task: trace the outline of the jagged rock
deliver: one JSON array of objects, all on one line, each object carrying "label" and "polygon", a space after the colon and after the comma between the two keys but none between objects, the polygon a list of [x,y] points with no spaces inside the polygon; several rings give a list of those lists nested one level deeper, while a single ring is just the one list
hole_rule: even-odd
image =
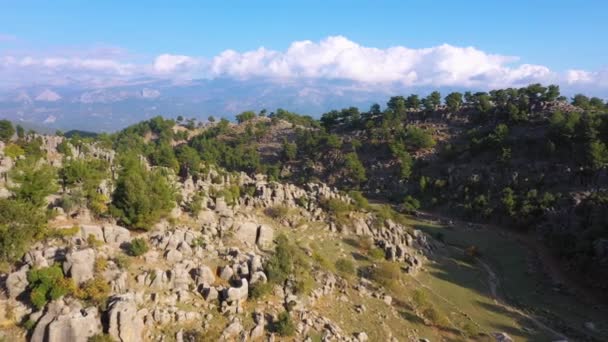
[{"label": "jagged rock", "polygon": [[46,310],[40,319],[38,320],[30,338],[30,342],[44,342],[46,337],[47,329],[48,325],[65,309],[68,310],[63,300],[51,301],[46,307]]},{"label": "jagged rock", "polygon": [[268,279],[267,278],[266,274],[262,271],[256,271],[251,277],[251,285],[253,285],[259,282],[264,283],[266,283]]},{"label": "jagged rock", "polygon": [[36,268],[44,268],[50,266],[49,260],[46,259],[42,250],[30,250],[30,251],[26,253],[23,259],[24,262],[30,266]]},{"label": "jagged rock", "polygon": [[234,270],[229,266],[225,266],[220,273],[220,278],[226,280],[230,280],[234,274]]},{"label": "jagged rock", "polygon": [[265,320],[263,312],[259,311],[256,310],[253,315],[254,322],[256,325],[250,332],[249,336],[251,340],[255,340],[260,339],[264,336],[264,332]]},{"label": "jagged rock", "polygon": [[235,317],[231,322],[223,331],[220,337],[220,341],[233,341],[243,333],[243,326],[238,318]]},{"label": "jagged rock", "polygon": [[190,276],[189,271],[186,265],[182,264],[177,264],[170,272],[171,282],[172,280],[172,286],[173,290],[188,290],[190,284],[192,280]]},{"label": "jagged rock", "polygon": [[115,279],[111,281],[111,285],[112,291],[113,293],[120,294],[124,293],[128,290],[127,285],[128,276],[128,272],[124,271],[119,273],[119,274]]},{"label": "jagged rock", "polygon": [[215,275],[213,271],[207,266],[201,266],[193,270],[195,283],[198,285],[205,284],[211,284],[215,283]]},{"label": "jagged rock", "polygon": [[104,237],[102,228],[101,226],[93,225],[81,225],[80,228],[80,238],[81,238],[86,241],[90,235],[94,236],[96,240],[101,242],[104,241]]},{"label": "jagged rock", "polygon": [[204,299],[209,302],[210,301],[218,299],[219,295],[219,293],[216,288],[204,284],[202,287],[201,293],[202,293]]},{"label": "jagged rock", "polygon": [[26,290],[29,283],[27,279],[27,273],[29,270],[29,266],[26,265],[19,269],[19,270],[8,275],[6,279],[5,284],[9,298],[13,299],[17,297],[21,294]]},{"label": "jagged rock", "polygon": [[66,341],[81,342],[87,342],[90,337],[101,332],[101,322],[99,317],[97,308],[91,307],[86,309],[73,311],[67,314],[57,316],[47,327],[47,337],[45,341],[50,342],[62,342]]},{"label": "jagged rock", "polygon": [[172,249],[166,252],[165,254],[165,258],[168,262],[173,263],[179,262],[183,260],[183,256],[181,252],[180,252],[175,249]]},{"label": "jagged rock", "polygon": [[131,241],[131,233],[127,228],[115,225],[103,225],[103,237],[106,243],[116,246],[120,246],[123,244]]},{"label": "jagged rock", "polygon": [[235,237],[241,241],[250,245],[267,246],[272,243],[273,233],[273,229],[266,225],[260,225],[256,223],[252,222],[247,222],[240,225],[237,229],[235,233]]},{"label": "jagged rock", "polygon": [[390,306],[392,303],[392,297],[388,295],[385,295],[383,298],[383,300],[386,304]]},{"label": "jagged rock", "polygon": [[111,337],[118,341],[124,342],[137,341],[141,341],[142,339],[144,327],[143,314],[146,312],[138,312],[135,300],[135,295],[132,293],[122,295],[113,297],[109,300],[108,309],[108,332]]},{"label": "jagged rock", "polygon": [[96,255],[95,251],[90,248],[82,250],[72,252],[66,255],[66,260],[63,264],[63,269],[64,273],[70,276],[78,285],[94,277],[94,267]]},{"label": "jagged rock", "polygon": [[225,290],[225,294],[224,297],[226,301],[239,303],[247,299],[248,293],[248,289],[249,289],[247,280],[243,278],[240,281],[241,283],[239,287],[231,287]]}]

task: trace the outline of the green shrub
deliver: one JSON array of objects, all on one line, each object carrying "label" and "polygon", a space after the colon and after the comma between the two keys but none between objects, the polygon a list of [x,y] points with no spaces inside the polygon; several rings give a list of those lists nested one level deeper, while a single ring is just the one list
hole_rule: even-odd
[{"label": "green shrub", "polygon": [[410,195],[408,195],[404,200],[403,206],[404,206],[405,211],[410,213],[414,212],[420,208],[420,202],[415,198]]},{"label": "green shrub", "polygon": [[374,247],[370,249],[368,253],[369,257],[370,257],[375,260],[381,260],[385,259],[385,251],[380,248],[378,248]]},{"label": "green shrub", "polygon": [[129,255],[137,257],[142,255],[146,253],[149,249],[149,247],[146,240],[142,238],[136,238],[131,241],[131,242],[128,247],[128,251]]},{"label": "green shrub", "polygon": [[110,293],[110,286],[107,281],[102,278],[98,276],[85,282],[81,287],[76,293],[78,298],[85,300],[90,301],[98,305],[106,300]]},{"label": "green shrub", "polygon": [[336,261],[335,265],[337,270],[342,273],[350,276],[351,275],[355,274],[356,271],[354,263],[350,260],[342,258]]},{"label": "green shrub", "polygon": [[91,247],[96,248],[101,246],[102,244],[103,246],[103,241],[98,240],[95,234],[89,234],[87,237],[87,244]]},{"label": "green shrub", "polygon": [[4,149],[4,154],[8,157],[15,159],[25,154],[25,151],[19,145],[15,144],[8,144]]},{"label": "green shrub", "polygon": [[131,263],[131,260],[127,256],[123,254],[118,254],[120,255],[116,255],[114,259],[115,264],[121,269],[128,269]]},{"label": "green shrub", "polygon": [[37,309],[41,309],[46,305],[48,301],[57,299],[63,296],[74,293],[75,287],[71,279],[64,277],[62,269],[59,265],[54,265],[50,267],[30,270],[27,274],[27,278],[29,283],[30,293],[30,300]]},{"label": "green shrub", "polygon": [[273,330],[278,334],[283,337],[290,336],[294,335],[295,331],[295,326],[292,320],[290,314],[286,311],[282,311],[278,316],[277,321],[273,325]]},{"label": "green shrub", "polygon": [[369,209],[369,203],[368,201],[360,191],[350,191],[348,194],[353,200],[357,208],[366,210]]},{"label": "green shrub", "polygon": [[287,216],[289,212],[289,208],[285,206],[276,206],[272,207],[269,207],[264,210],[264,214],[274,219],[281,219]]},{"label": "green shrub", "polygon": [[293,249],[285,235],[279,235],[276,240],[277,244],[275,251],[268,261],[265,268],[269,281],[276,283],[283,283],[292,272],[294,267],[293,253]]},{"label": "green shrub", "polygon": [[51,238],[67,238],[72,237],[76,235],[80,232],[80,227],[76,225],[75,225],[70,228],[61,228],[51,229],[47,230],[46,234],[46,237]]},{"label": "green shrub", "polygon": [[249,291],[249,296],[250,298],[255,300],[263,298],[272,292],[273,288],[272,284],[267,282],[265,283],[259,282],[256,284],[252,285],[252,286]]},{"label": "green shrub", "polygon": [[397,287],[401,278],[401,270],[399,264],[391,262],[381,262],[377,267],[373,269],[372,275],[372,279],[378,283],[388,288],[393,289]]}]

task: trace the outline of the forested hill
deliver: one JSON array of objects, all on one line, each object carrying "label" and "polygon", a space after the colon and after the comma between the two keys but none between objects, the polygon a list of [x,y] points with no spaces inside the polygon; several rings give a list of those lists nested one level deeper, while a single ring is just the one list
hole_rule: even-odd
[{"label": "forested hill", "polygon": [[[9,321],[10,335],[37,341],[60,341],[78,335],[78,341],[137,340],[143,336],[152,341],[168,336],[204,336],[227,340],[235,336],[329,336],[343,342],[372,340],[418,340],[423,337],[483,340],[508,333],[531,341],[572,336],[578,340],[601,341],[605,336],[603,307],[587,305],[608,287],[608,106],[600,99],[577,95],[571,100],[561,97],[557,86],[531,85],[525,88],[496,90],[488,93],[465,93],[395,96],[364,111],[354,107],[327,112],[319,120],[284,110],[239,113],[236,124],[223,119],[201,123],[193,119],[156,117],[112,134],[89,135],[77,132],[43,136],[0,119],[0,290],[0,322]],[[558,258],[549,258],[560,277],[545,276],[545,261],[531,258],[541,250],[539,240]],[[489,287],[478,279],[487,273]]]},{"label": "forested hill", "polygon": [[281,109],[271,112],[243,112],[237,116],[237,125],[224,120],[202,124],[190,120],[171,121],[158,118],[130,127],[112,136],[98,137],[120,153],[139,153],[146,156],[151,164],[166,166],[185,176],[192,172],[199,159],[235,171],[266,174],[272,179],[281,179],[303,184],[312,180],[321,180],[344,191],[356,191],[376,200],[391,202],[407,212],[423,209],[480,222],[491,222],[517,229],[535,231],[561,256],[568,266],[580,270],[590,278],[589,282],[596,285],[602,282],[608,256],[608,217],[604,209],[608,200],[606,166],[608,162],[608,106],[600,99],[577,95],[570,99],[560,96],[559,87],[535,84],[521,89],[501,89],[488,92],[442,94],[435,92],[424,98],[415,95],[391,97],[384,106],[375,104],[366,110],[351,107],[326,113],[318,120]]}]

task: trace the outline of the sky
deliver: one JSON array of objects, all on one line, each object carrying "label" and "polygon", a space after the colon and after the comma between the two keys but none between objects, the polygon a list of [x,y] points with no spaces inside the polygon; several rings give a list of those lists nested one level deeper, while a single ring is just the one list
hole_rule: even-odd
[{"label": "sky", "polygon": [[608,45],[604,42],[608,29],[608,1],[524,0],[494,1],[440,1],[428,0],[406,1],[191,1],[55,1],[0,0],[0,76],[6,88],[38,83],[63,84],[73,82],[101,87],[128,82],[144,77],[183,79],[226,77],[239,78],[271,77],[280,80],[295,78],[345,79],[370,84],[401,83],[405,85],[478,87],[515,86],[534,81],[597,89],[608,97]]}]

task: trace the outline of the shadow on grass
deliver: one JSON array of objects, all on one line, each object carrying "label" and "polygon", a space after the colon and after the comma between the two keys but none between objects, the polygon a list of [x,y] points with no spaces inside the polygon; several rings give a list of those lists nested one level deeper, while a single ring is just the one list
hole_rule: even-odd
[{"label": "shadow on grass", "polygon": [[368,257],[357,252],[352,252],[351,254],[354,259],[358,261],[369,261],[369,259]]}]

